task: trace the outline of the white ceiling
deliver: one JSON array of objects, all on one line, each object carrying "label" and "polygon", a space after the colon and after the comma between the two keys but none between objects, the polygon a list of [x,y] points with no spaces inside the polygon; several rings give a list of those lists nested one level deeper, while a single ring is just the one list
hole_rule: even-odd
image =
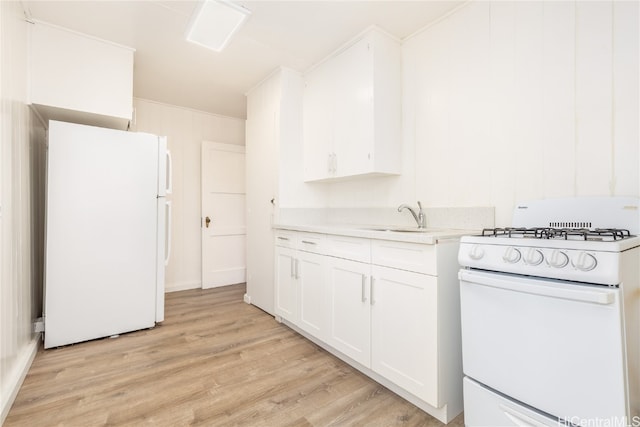
[{"label": "white ceiling", "polygon": [[252,11],[251,17],[226,49],[219,54],[185,41],[184,36],[189,19],[198,2],[189,0],[175,1],[146,0],[142,1],[92,1],[22,0],[29,17],[135,48],[134,96],[161,102],[234,117],[246,118],[246,93],[280,65],[303,71],[315,64],[370,25],[376,25],[402,40],[464,2],[451,0],[392,1],[235,1]]}]

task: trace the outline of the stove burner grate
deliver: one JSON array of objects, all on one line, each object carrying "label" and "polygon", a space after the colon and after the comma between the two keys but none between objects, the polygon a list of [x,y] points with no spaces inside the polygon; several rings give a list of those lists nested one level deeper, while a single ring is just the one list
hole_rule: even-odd
[{"label": "stove burner grate", "polygon": [[607,228],[598,228],[594,229],[580,228],[564,228],[542,227],[528,228],[508,227],[506,228],[497,228],[483,229],[482,236],[491,237],[525,238],[544,239],[562,239],[567,240],[572,239],[585,240],[604,240],[609,241],[614,240],[620,240],[631,237],[630,231],[625,229]]}]

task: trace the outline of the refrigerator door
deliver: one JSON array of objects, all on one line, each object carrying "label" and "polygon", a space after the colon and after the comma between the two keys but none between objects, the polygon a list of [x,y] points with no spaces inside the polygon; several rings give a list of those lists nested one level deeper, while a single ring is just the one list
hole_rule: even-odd
[{"label": "refrigerator door", "polygon": [[49,131],[46,243],[45,348],[54,347],[154,326],[157,306],[158,204],[158,138],[154,136],[51,121]]},{"label": "refrigerator door", "polygon": [[158,227],[157,230],[157,241],[156,288],[156,302],[155,321],[160,322],[164,321],[164,307],[165,285],[165,267],[168,263],[170,255],[171,237],[171,233],[170,229],[171,223],[171,202],[167,201],[165,197],[158,197],[157,202]]},{"label": "refrigerator door", "polygon": [[167,137],[157,137],[159,146],[158,155],[158,196],[163,197],[172,193],[172,159],[170,151],[167,148]]},{"label": "refrigerator door", "polygon": [[156,302],[155,321],[160,322],[164,321],[165,268],[168,263],[170,254],[171,236],[171,202],[166,200],[166,195],[171,194],[172,168],[171,156],[167,146],[167,141],[166,137],[158,137],[158,172],[157,191],[158,195],[157,202],[157,234],[156,239],[157,243],[156,284]]}]

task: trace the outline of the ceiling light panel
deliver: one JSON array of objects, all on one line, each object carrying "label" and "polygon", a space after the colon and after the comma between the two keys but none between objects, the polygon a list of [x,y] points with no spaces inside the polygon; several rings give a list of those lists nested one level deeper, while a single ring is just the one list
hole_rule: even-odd
[{"label": "ceiling light panel", "polygon": [[205,0],[196,10],[192,16],[187,34],[187,40],[194,43],[218,52],[222,51],[230,41],[233,36],[241,27],[246,20],[251,14],[250,10],[226,0]]}]

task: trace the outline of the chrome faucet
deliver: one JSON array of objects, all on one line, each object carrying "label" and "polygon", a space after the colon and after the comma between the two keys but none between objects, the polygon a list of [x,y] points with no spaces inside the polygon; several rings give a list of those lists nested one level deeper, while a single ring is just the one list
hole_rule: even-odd
[{"label": "chrome faucet", "polygon": [[407,209],[411,213],[415,220],[419,228],[426,228],[426,217],[422,208],[421,202],[419,200],[417,203],[420,211],[416,214],[415,210],[410,206],[406,204],[402,204],[397,208],[398,212],[402,212],[403,209]]}]

